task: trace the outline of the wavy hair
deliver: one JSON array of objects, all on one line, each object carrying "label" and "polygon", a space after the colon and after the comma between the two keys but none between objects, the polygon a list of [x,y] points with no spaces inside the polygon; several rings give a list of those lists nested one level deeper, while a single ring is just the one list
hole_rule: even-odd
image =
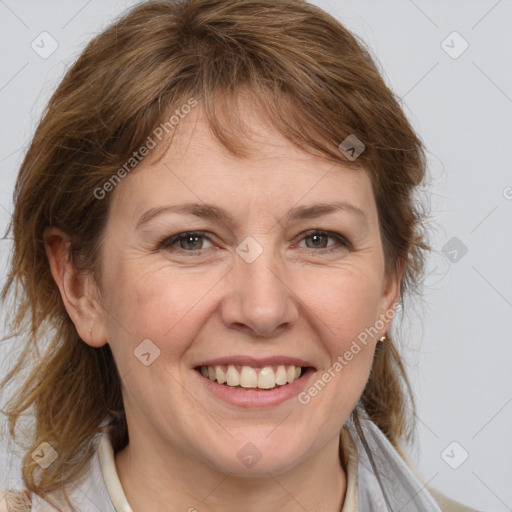
[{"label": "wavy hair", "polygon": [[[423,214],[414,199],[414,190],[422,183],[426,169],[425,148],[405,116],[399,100],[384,81],[374,60],[362,41],[324,11],[302,0],[153,0],[137,4],[90,41],[51,97],[23,159],[14,191],[14,211],[9,229],[14,242],[9,271],[1,296],[5,305],[12,300],[9,337],[16,337],[23,349],[1,385],[13,384],[16,390],[6,407],[11,435],[16,438],[20,420],[27,415],[34,417],[22,466],[25,488],[43,497],[80,474],[91,455],[90,442],[106,415],[114,417],[114,450],[119,450],[129,443],[119,377],[109,345],[94,349],[82,341],[66,311],[46,258],[42,232],[49,226],[59,227],[71,237],[72,257],[77,269],[99,277],[97,259],[108,214],[110,194],[99,200],[94,191],[104,186],[172,111],[196,97],[214,135],[233,155],[244,156],[246,149],[237,113],[241,93],[248,94],[270,123],[291,142],[310,153],[369,173],[377,206],[387,273],[403,270],[400,297],[417,289],[422,277],[427,244],[422,233]],[[372,370],[361,399],[366,411],[395,447],[411,437],[413,400],[404,366],[391,335],[376,348]],[[39,475],[31,451],[45,440],[60,454],[55,462]],[[365,151],[354,161],[341,152],[338,145],[352,134],[365,144]]]}]

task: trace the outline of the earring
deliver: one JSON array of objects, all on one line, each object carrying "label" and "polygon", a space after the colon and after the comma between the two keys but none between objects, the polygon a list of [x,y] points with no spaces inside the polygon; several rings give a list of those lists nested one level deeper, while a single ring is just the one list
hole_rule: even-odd
[{"label": "earring", "polygon": [[385,342],[387,338],[387,335],[383,335],[379,340],[381,342]]}]

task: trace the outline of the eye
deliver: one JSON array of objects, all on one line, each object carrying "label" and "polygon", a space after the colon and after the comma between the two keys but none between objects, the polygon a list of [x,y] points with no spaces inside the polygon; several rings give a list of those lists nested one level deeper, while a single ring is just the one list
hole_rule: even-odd
[{"label": "eye", "polygon": [[[340,250],[346,250],[350,245],[348,241],[342,236],[336,233],[318,230],[314,230],[305,233],[300,242],[305,242],[307,248],[320,250],[318,252],[328,253]],[[329,243],[329,240],[333,240],[335,243]]]},{"label": "eye", "polygon": [[[170,252],[185,252],[191,254],[199,255],[202,251],[212,248],[213,244],[205,232],[183,232],[163,239],[157,246],[158,249],[163,249]],[[341,234],[320,230],[313,230],[304,233],[298,245],[305,241],[306,248],[324,254],[347,249],[350,248],[350,244]],[[204,244],[210,244],[209,246]]]},{"label": "eye", "polygon": [[160,242],[158,247],[170,251],[181,250],[187,252],[194,252],[209,248],[204,246],[205,243],[211,243],[206,236],[204,232],[184,232],[167,238]]}]

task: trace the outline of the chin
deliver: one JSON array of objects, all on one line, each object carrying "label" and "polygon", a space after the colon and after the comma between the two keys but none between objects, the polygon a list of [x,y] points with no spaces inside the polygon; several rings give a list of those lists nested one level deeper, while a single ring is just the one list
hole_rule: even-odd
[{"label": "chin", "polygon": [[279,474],[298,464],[300,459],[305,455],[299,450],[304,450],[304,441],[293,442],[293,438],[284,430],[278,434],[276,432],[269,434],[272,430],[267,427],[257,434],[252,428],[250,434],[234,438],[224,439],[215,443],[217,448],[214,452],[213,457],[211,447],[203,452],[210,465],[220,471],[243,477],[268,477],[268,473]]}]

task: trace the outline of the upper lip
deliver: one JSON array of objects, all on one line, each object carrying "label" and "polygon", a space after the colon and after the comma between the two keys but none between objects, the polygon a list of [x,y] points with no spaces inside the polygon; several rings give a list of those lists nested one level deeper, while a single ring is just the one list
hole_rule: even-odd
[{"label": "upper lip", "polygon": [[286,365],[293,365],[297,367],[315,367],[309,362],[300,358],[285,356],[276,356],[260,358],[240,355],[235,355],[231,356],[228,356],[202,361],[195,366],[220,366],[233,364],[234,365],[257,367],[273,366]]}]

